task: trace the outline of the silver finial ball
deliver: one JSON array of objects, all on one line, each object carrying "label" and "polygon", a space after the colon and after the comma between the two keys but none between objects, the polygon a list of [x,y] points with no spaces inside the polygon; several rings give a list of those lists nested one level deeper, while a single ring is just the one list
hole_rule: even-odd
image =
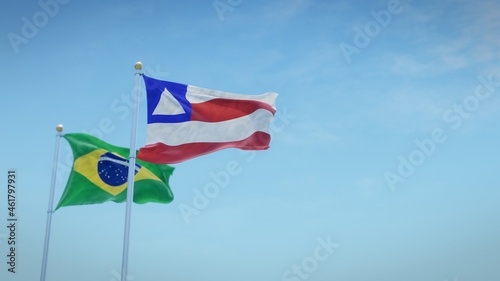
[{"label": "silver finial ball", "polygon": [[61,132],[63,131],[63,126],[64,125],[60,124],[56,126],[56,131],[60,133]]},{"label": "silver finial ball", "polygon": [[136,62],[135,66],[134,66],[136,70],[141,70],[142,68],[142,63],[140,62]]}]

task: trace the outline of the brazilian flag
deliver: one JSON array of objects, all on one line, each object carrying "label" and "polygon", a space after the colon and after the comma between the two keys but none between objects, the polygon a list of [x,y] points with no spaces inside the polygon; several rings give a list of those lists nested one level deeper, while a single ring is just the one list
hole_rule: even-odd
[{"label": "brazilian flag", "polygon": [[[127,190],[129,149],[111,145],[91,135],[75,133],[76,134],[67,134],[63,136],[70,144],[74,158],[73,168],[64,191],[56,209],[65,206],[103,203],[108,201],[121,202],[126,201]],[[149,202],[170,203],[173,199],[173,195],[170,189],[168,182],[174,168],[167,165],[154,164],[138,160],[135,166],[134,187],[134,196],[133,201],[140,204]]]}]

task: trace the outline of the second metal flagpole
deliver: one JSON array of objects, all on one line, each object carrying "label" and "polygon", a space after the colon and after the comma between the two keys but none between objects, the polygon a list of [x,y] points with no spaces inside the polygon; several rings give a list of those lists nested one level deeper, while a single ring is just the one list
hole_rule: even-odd
[{"label": "second metal flagpole", "polygon": [[131,209],[133,200],[134,188],[135,165],[136,161],[136,150],[135,146],[136,138],[136,133],[138,110],[138,105],[140,94],[140,82],[142,66],[142,62],[136,62],[135,67],[136,71],[135,76],[134,99],[134,104],[132,114],[132,124],[130,146],[129,160],[128,175],[128,181],[126,203],[126,208],[125,223],[123,247],[122,264],[121,277],[121,281],[127,281],[128,261],[129,243],[130,231]]},{"label": "second metal flagpole", "polygon": [[56,130],[57,131],[55,149],[53,164],[53,168],[52,175],[50,191],[48,208],[47,212],[46,229],[44,245],[42,261],[42,265],[40,279],[42,281],[44,281],[46,276],[47,263],[49,243],[50,239],[51,225],[53,211],[54,192],[56,183],[57,169],[58,160],[59,156],[60,144],[60,140],[62,135],[63,127],[62,125],[57,125]]}]

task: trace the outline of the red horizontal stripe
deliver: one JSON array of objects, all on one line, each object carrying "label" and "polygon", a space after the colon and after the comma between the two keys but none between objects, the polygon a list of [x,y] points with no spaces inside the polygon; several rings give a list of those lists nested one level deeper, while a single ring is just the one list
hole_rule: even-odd
[{"label": "red horizontal stripe", "polygon": [[265,150],[269,148],[270,136],[268,133],[258,131],[247,138],[239,141],[216,143],[191,143],[175,146],[170,146],[162,143],[158,143],[146,146],[140,149],[137,158],[144,161],[160,164],[173,164],[185,161],[189,159],[227,148],[237,148],[245,150]]},{"label": "red horizontal stripe", "polygon": [[225,121],[249,115],[259,109],[266,109],[274,114],[276,110],[266,103],[260,101],[248,100],[238,100],[217,98],[219,99],[213,99],[205,102],[197,103],[192,103],[192,110],[191,121],[216,122]]}]

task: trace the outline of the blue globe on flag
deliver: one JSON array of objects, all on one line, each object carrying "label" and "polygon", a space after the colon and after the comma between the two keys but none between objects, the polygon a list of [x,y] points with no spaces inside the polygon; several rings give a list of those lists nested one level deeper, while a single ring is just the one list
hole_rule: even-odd
[{"label": "blue globe on flag", "polygon": [[[128,173],[129,161],[126,159],[111,153],[107,152],[99,157],[97,168],[98,170],[98,174],[102,181],[111,186],[118,186],[122,185],[126,183],[128,178]],[[135,166],[135,171],[134,176],[141,169],[141,165],[137,164]]]}]

